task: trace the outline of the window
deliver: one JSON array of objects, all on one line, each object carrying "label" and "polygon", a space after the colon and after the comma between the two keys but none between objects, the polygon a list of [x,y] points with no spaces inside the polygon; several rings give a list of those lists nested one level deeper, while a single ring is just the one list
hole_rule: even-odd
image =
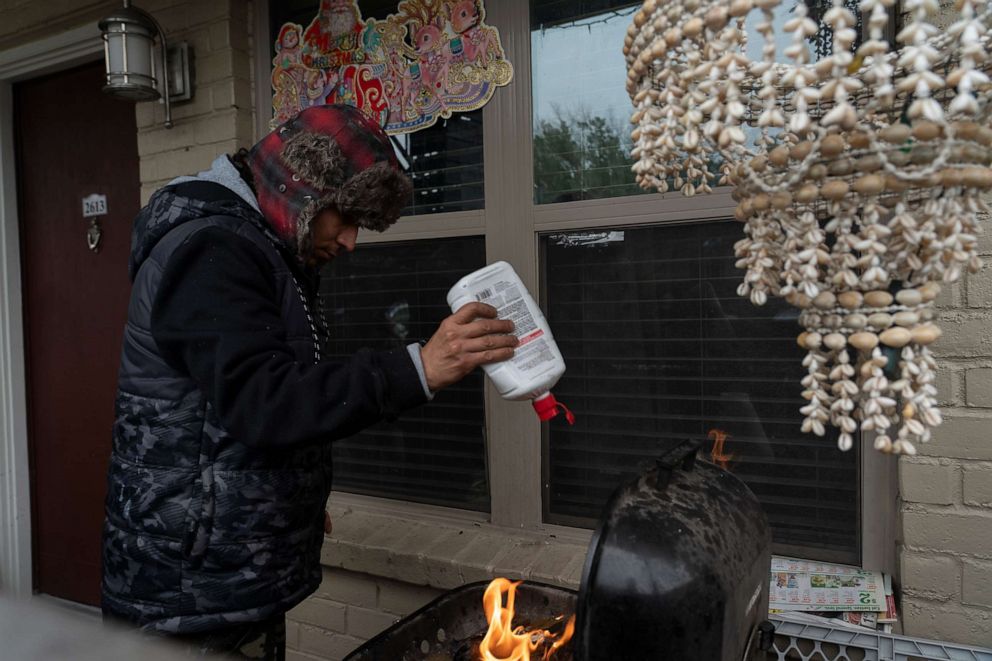
[{"label": "window", "polygon": [[591,527],[616,485],[644,470],[647,462],[687,438],[703,442],[703,454],[744,480],[764,505],[780,550],[853,562],[858,558],[857,452],[838,453],[835,436],[823,439],[800,433],[802,353],[795,343],[797,311],[777,299],[759,309],[735,294],[741,276],[734,266],[733,245],[741,233],[737,222],[712,222],[659,227],[547,234],[542,237],[545,290],[543,306],[569,368],[554,392],[579,415],[575,426],[548,425],[545,446],[545,513],[550,522]]},{"label": "window", "polygon": [[[629,134],[630,103],[625,88],[625,64],[621,48],[631,18],[639,5],[630,8],[629,3],[590,2],[564,2],[560,0],[539,0],[531,3],[531,40],[533,91],[534,201],[539,204],[639,194],[643,192],[634,182],[630,172],[633,161],[629,156],[632,146]],[[628,5],[622,9],[610,9],[614,5]]]},{"label": "window", "polygon": [[[389,347],[427,337],[448,312],[443,295],[460,276],[496,259],[510,261],[542,304],[569,368],[554,392],[579,415],[574,428],[557,419],[542,427],[529,405],[500,399],[479,372],[417,412],[337,444],[335,451],[336,490],[487,512],[494,523],[515,528],[592,527],[612,490],[676,440],[698,438],[705,452],[744,480],[763,503],[773,528],[777,551],[825,560],[859,563],[866,512],[877,520],[876,503],[862,503],[862,456],[837,451],[833,440],[800,434],[801,354],[793,339],[798,332],[795,311],[777,299],[758,309],[734,293],[744,273],[734,268],[733,244],[741,236],[740,225],[729,221],[735,205],[727,190],[690,198],[641,191],[634,183],[629,155],[629,102],[621,45],[638,4],[614,0],[532,0],[527,4],[487,0],[487,23],[498,27],[515,79],[483,109],[399,139],[399,153],[410,165],[418,188],[407,217],[382,237],[365,237],[359,249],[324,273],[323,298],[333,334],[330,355],[345,357],[360,346]],[[273,21],[309,21],[316,12],[316,1],[271,2]],[[394,12],[397,2],[362,0],[366,17]],[[789,20],[794,0],[775,10],[776,22]]]},{"label": "window", "polygon": [[[624,2],[531,0],[535,204],[546,205],[557,231],[539,232],[542,303],[569,369],[554,391],[579,416],[575,426],[546,425],[543,436],[543,521],[592,528],[612,491],[672,445],[689,437],[703,442],[704,451],[744,480],[761,500],[772,526],[777,551],[821,559],[860,561],[859,458],[857,452],[839,453],[834,440],[800,433],[802,355],[794,340],[798,330],[796,311],[777,299],[759,309],[735,294],[743,273],[734,268],[733,243],[741,237],[740,224],[718,220],[731,214],[706,214],[715,219],[685,224],[659,224],[651,215],[679,205],[677,195],[645,205],[590,206],[584,217],[580,207],[568,206],[574,220],[553,212],[555,202],[626,196],[637,191],[627,157],[630,106],[621,47],[636,6]],[[790,2],[776,10],[776,23],[791,18]],[[622,145],[624,153],[608,153],[597,145]],[[619,126],[620,137],[605,136],[609,126]],[[760,56],[760,43],[750,43],[751,56]],[[579,135],[566,148],[562,134]],[[760,16],[755,10],[747,20],[753,24]]]},{"label": "window", "polygon": [[467,113],[456,113],[448,120],[443,120],[426,130],[394,137],[394,142],[402,160],[408,164],[407,171],[414,185],[413,200],[404,213],[412,215],[474,210],[484,207],[483,190],[484,184],[482,134],[482,110]]},{"label": "window", "polygon": [[[489,494],[485,461],[482,373],[478,371],[456,385],[439,392],[431,404],[408,413],[394,422],[383,422],[348,439],[333,444],[334,488],[345,491],[476,510],[489,509]],[[445,300],[448,289],[464,274],[485,265],[484,242],[480,237],[363,246],[353,253],[340,256],[322,272],[321,301],[331,334],[327,350],[328,360],[344,360],[363,347],[382,350],[403,347],[420,338],[427,339],[450,312]]]}]

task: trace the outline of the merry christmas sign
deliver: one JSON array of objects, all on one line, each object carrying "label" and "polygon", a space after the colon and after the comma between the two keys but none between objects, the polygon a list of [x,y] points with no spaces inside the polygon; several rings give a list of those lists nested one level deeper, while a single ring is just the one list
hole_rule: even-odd
[{"label": "merry christmas sign", "polygon": [[474,110],[486,105],[497,87],[507,85],[512,77],[512,66],[505,58],[497,29],[486,24],[483,0],[404,0],[386,20],[363,19],[356,0],[321,0],[319,12],[306,29],[295,23],[283,24],[276,40],[271,80],[273,91],[274,127],[308,106],[343,102],[357,107],[376,119],[390,134],[407,133],[432,126],[440,118],[449,118],[453,112]]}]

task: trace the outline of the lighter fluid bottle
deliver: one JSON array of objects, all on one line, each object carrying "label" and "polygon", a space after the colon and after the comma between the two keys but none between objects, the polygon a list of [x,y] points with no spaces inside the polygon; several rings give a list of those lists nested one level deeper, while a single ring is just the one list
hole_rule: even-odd
[{"label": "lighter fluid bottle", "polygon": [[564,373],[565,364],[544,315],[512,267],[504,261],[499,261],[463,277],[448,292],[447,301],[453,313],[469,302],[478,301],[496,307],[500,319],[513,321],[515,325],[514,333],[520,341],[511,360],[482,366],[501,396],[509,400],[533,400],[533,406],[541,420],[549,420],[557,415],[559,406],[564,410],[569,424],[574,423],[574,416],[565,406],[556,401],[550,391]]}]

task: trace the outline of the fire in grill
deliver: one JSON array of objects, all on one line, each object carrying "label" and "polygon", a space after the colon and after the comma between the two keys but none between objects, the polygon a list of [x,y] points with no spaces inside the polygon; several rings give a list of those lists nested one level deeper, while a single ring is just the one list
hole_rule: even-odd
[{"label": "fire in grill", "polygon": [[763,658],[761,650],[769,649],[774,629],[766,622],[771,532],[757,499],[738,478],[710,463],[696,460],[698,443],[687,441],[656,461],[651,469],[614,492],[590,544],[579,592],[530,582],[520,585],[504,579],[469,585],[450,591],[354,651],[345,661],[573,661],[666,660],[737,661]]},{"label": "fire in grill", "polygon": [[512,582],[504,578],[497,578],[489,584],[484,595],[483,604],[488,624],[487,632],[479,644],[470,648],[477,648],[482,661],[500,661],[508,659],[528,659],[532,656],[539,657],[544,661],[549,661],[553,657],[560,659],[566,655],[557,653],[570,649],[569,644],[574,632],[575,616],[567,617],[559,615],[551,622],[535,627],[522,626],[515,619],[516,593],[520,582]]},{"label": "fire in grill", "polygon": [[[450,591],[371,640],[347,657],[346,661],[474,661],[515,658],[508,656],[484,658],[480,648],[490,630],[490,620],[484,607],[484,595],[495,585],[498,592],[510,582],[498,579],[489,584],[482,582],[469,584]],[[542,638],[534,656],[516,658],[540,660],[550,646],[545,642],[562,640],[569,615],[575,611],[576,593],[572,590],[536,583],[528,582],[515,589],[511,630],[533,631],[536,638]],[[554,650],[553,661],[572,661],[570,644],[566,643]]]}]

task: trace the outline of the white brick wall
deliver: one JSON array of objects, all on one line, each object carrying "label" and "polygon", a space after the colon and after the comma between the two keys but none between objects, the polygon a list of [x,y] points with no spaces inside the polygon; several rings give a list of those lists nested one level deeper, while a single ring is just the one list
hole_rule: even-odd
[{"label": "white brick wall", "polygon": [[[986,266],[980,273],[970,275],[939,300],[939,321],[945,334],[933,347],[939,361],[938,389],[945,420],[930,443],[920,446],[920,456],[900,460],[900,494],[902,501],[902,551],[900,557],[903,625],[907,634],[985,646],[992,642],[992,433],[992,266]],[[992,265],[992,221],[985,217],[981,252],[986,263]]]},{"label": "white brick wall", "polygon": [[944,408],[944,422],[934,432],[932,442],[920,445],[918,449],[921,455],[971,460],[992,460],[992,411],[985,411],[978,409]]},{"label": "white brick wall", "polygon": [[[980,367],[966,370],[965,375],[966,383],[967,401],[968,407],[985,408],[992,408],[992,368],[986,367]],[[988,307],[992,307],[991,302]]]},{"label": "white brick wall", "polygon": [[961,594],[961,562],[957,557],[948,555],[926,554],[903,552],[901,559],[901,574],[903,581],[912,585],[915,592],[918,596],[932,600],[944,602],[953,599],[958,599]]},{"label": "white brick wall", "polygon": [[287,615],[287,660],[318,659],[336,661],[400,619],[442,594],[441,590],[339,569],[324,569],[323,582],[319,590]]},{"label": "white brick wall", "polygon": [[[992,508],[992,464],[988,463],[984,464],[975,463],[967,467],[964,472],[963,489],[964,505]],[[988,581],[992,584],[992,574]]]},{"label": "white brick wall", "polygon": [[936,460],[920,459],[911,462],[907,460],[900,472],[900,488],[904,499],[911,502],[945,505],[950,505],[959,499],[961,479],[958,466],[946,460]]},{"label": "white brick wall", "polygon": [[922,600],[907,595],[901,602],[903,624],[908,633],[945,641],[957,641],[963,644],[971,644],[985,647],[989,644],[989,635],[992,625],[992,616],[987,608],[972,607],[952,601],[942,603],[929,600]]},{"label": "white brick wall", "polygon": [[[992,546],[989,542],[989,527],[992,523],[992,511],[983,512],[973,511],[969,508],[953,507],[921,507],[910,504],[913,509],[903,512],[904,524],[907,541],[907,549],[925,552],[948,552],[956,555],[992,559]],[[907,589],[914,589],[912,583],[903,585]]]},{"label": "white brick wall", "polygon": [[967,301],[968,307],[986,309],[992,307],[992,264],[986,264],[982,270],[975,274],[970,274],[966,281]]},{"label": "white brick wall", "polygon": [[164,106],[159,103],[142,103],[136,105],[142,198],[144,203],[156,189],[172,178],[205,169],[220,154],[233,152],[254,143],[253,96],[251,90],[251,3],[243,0],[146,0],[141,7],[154,14],[172,42],[187,41],[194,52],[195,86],[192,101],[172,105],[173,129],[164,128]]},{"label": "white brick wall", "polygon": [[[962,604],[992,609],[992,563],[978,560],[965,560],[963,564],[962,587]],[[988,638],[985,643],[988,644]]]}]

